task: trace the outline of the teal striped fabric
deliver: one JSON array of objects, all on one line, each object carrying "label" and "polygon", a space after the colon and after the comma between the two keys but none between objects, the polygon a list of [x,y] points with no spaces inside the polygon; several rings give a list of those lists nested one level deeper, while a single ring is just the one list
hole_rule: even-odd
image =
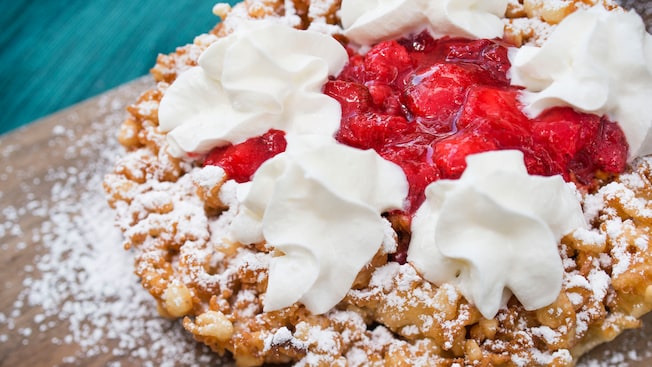
[{"label": "teal striped fabric", "polygon": [[[217,1],[235,4],[237,0],[74,0],[58,1],[0,0],[0,135],[39,118],[146,74],[155,61],[157,54],[171,52],[178,46],[191,42],[195,35],[208,31],[219,20],[210,12]],[[622,0],[623,6],[637,8],[647,22],[649,31],[652,27],[652,1]]]},{"label": "teal striped fabric", "polygon": [[170,53],[178,46],[191,42],[196,35],[210,30],[220,19],[211,13],[216,0],[93,0],[37,1],[19,0],[15,1],[0,1],[0,130],[0,134],[4,133],[44,116],[146,74],[153,65],[158,53]]}]

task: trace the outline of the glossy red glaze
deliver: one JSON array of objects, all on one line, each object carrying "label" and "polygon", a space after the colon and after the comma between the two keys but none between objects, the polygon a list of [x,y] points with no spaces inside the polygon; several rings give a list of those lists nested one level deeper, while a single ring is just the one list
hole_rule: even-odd
[{"label": "glossy red glaze", "polygon": [[215,148],[209,153],[204,162],[205,165],[216,165],[222,167],[229,177],[240,183],[250,181],[253,175],[262,163],[285,150],[286,146],[285,132],[277,130],[270,130],[261,136],[248,139],[242,143]]},{"label": "glossy red glaze", "polygon": [[510,85],[507,73],[510,67],[506,48],[497,41],[453,38],[432,39],[426,32],[412,38],[378,43],[365,55],[351,54],[349,63],[338,77],[327,83],[323,92],[341,102],[343,113],[341,127],[335,136],[340,142],[363,149],[375,149],[380,155],[402,167],[410,184],[408,213],[414,211],[424,199],[424,188],[438,178],[457,179],[466,167],[465,159],[468,154],[501,149],[518,149],[524,153],[526,165],[530,174],[547,175],[561,174],[567,181],[573,181],[582,186],[591,186],[597,171],[619,173],[625,169],[628,148],[624,135],[618,125],[602,117],[577,112],[567,107],[551,108],[533,120],[524,114],[519,99],[519,89]]}]

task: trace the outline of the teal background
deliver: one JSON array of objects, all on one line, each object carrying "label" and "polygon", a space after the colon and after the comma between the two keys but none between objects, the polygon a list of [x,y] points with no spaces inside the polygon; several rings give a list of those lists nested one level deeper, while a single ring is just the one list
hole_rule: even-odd
[{"label": "teal background", "polygon": [[21,0],[16,1],[0,0],[0,134],[8,131],[146,74],[154,64],[158,54],[172,52],[176,47],[192,42],[194,36],[209,31],[220,19],[211,13],[216,0],[45,0],[41,1]]},{"label": "teal background", "polygon": [[[234,4],[237,0],[31,0],[0,0],[0,135],[8,131],[146,74],[154,64],[158,53],[170,53],[178,46],[192,42],[194,36],[209,31],[220,19],[212,14],[212,6],[219,1]],[[624,6],[637,8],[647,21],[648,29],[652,28],[652,1],[622,0]]]}]

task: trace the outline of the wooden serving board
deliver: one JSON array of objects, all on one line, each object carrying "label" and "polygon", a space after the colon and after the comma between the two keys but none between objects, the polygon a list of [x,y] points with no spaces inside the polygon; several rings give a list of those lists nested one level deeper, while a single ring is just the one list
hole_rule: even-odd
[{"label": "wooden serving board", "polygon": [[126,115],[125,107],[136,100],[140,93],[154,85],[152,78],[145,77],[31,124],[10,134],[0,136],[0,269],[0,366],[194,366],[198,365],[229,366],[186,335],[179,322],[159,318],[155,306],[132,273],[133,261],[131,254],[123,249],[121,235],[112,223],[113,215],[107,205],[101,185],[103,176],[110,170],[121,149],[116,143],[117,128]]},{"label": "wooden serving board", "polygon": [[[158,317],[154,304],[131,272],[132,258],[122,247],[120,235],[112,224],[112,212],[105,203],[100,181],[121,151],[115,140],[118,126],[125,115],[124,108],[154,82],[145,77],[39,121],[0,138],[0,319],[0,366],[160,366],[231,365],[197,344],[184,332],[178,321],[169,321]],[[647,315],[642,329],[627,331],[614,341],[594,350],[581,361],[580,366],[652,366],[652,315]]]}]

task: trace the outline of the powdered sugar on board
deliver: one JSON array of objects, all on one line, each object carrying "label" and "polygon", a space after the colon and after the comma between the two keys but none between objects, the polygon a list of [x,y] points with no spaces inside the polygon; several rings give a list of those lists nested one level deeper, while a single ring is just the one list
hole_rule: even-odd
[{"label": "powdered sugar on board", "polygon": [[0,248],[3,254],[0,270],[0,366],[27,365],[169,366],[220,365],[220,358],[195,342],[177,321],[168,321],[158,315],[154,301],[141,287],[133,271],[132,253],[123,250],[121,233],[114,226],[114,212],[108,207],[102,187],[103,177],[112,167],[121,150],[115,138],[118,127],[125,115],[124,108],[152,82],[144,79],[10,135],[0,138]]},{"label": "powdered sugar on board", "polygon": [[[626,335],[622,335],[612,342],[607,345],[600,346],[589,354],[580,360],[576,367],[617,367],[648,366],[652,365],[652,340],[649,332],[644,329],[629,330]],[[645,326],[649,328],[651,317],[647,317],[648,322]]]}]

